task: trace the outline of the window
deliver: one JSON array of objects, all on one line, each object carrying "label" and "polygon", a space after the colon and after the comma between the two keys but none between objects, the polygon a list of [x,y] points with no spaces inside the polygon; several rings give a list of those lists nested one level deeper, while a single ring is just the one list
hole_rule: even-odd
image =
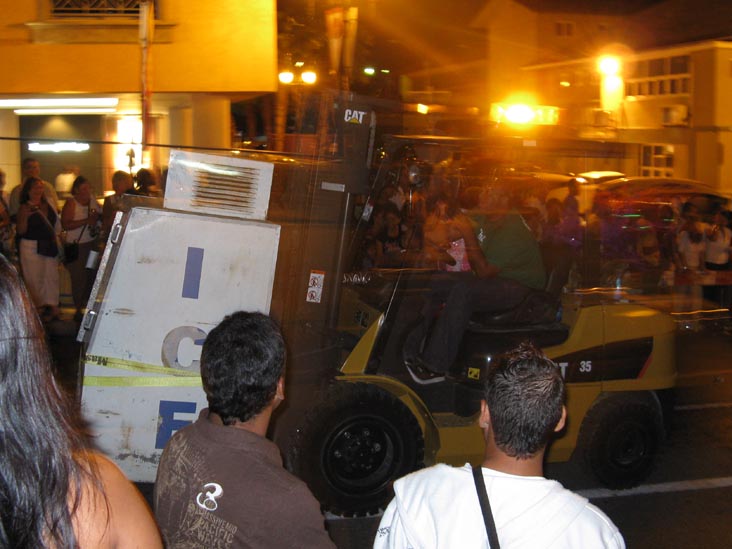
[{"label": "window", "polygon": [[648,61],[639,61],[635,63],[635,72],[631,73],[634,77],[639,78],[647,77],[649,68],[648,65]]},{"label": "window", "polygon": [[674,146],[666,144],[654,144],[650,145],[643,145],[641,149],[641,176],[667,177],[673,177],[674,155]]},{"label": "window", "polygon": [[661,58],[662,59],[654,59],[649,61],[648,68],[648,76],[660,76],[666,74],[665,65],[665,59]]},{"label": "window", "polygon": [[574,23],[572,22],[561,21],[555,23],[555,32],[556,36],[565,37],[570,37],[574,35]]},{"label": "window", "polygon": [[[144,0],[39,0],[39,21],[30,21],[25,24],[30,31],[32,43],[55,43],[59,44],[90,43],[122,43],[135,44],[139,43],[139,22],[140,10]],[[155,28],[154,42],[159,43],[172,43],[174,24],[161,18],[161,5],[166,6],[163,0],[149,0],[154,12]]]},{"label": "window", "polygon": [[627,95],[640,96],[672,95],[677,94],[689,94],[691,78],[691,59],[689,55],[659,58],[638,61],[631,67],[632,71],[626,82]]},{"label": "window", "polygon": [[690,61],[690,56],[687,55],[683,56],[676,56],[670,58],[670,74],[682,74],[689,73]]},{"label": "window", "polygon": [[76,18],[91,17],[136,17],[140,10],[141,0],[52,0],[52,8],[51,10],[53,17],[72,17]]}]

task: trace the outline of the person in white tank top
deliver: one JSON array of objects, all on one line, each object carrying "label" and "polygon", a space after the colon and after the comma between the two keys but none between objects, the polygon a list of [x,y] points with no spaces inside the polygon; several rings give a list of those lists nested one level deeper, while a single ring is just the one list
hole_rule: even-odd
[{"label": "person in white tank top", "polygon": [[89,256],[96,246],[100,230],[100,218],[101,207],[92,194],[89,181],[84,176],[78,176],[72,185],[71,190],[72,197],[66,201],[61,214],[61,222],[66,234],[66,243],[77,242],[79,251],[78,257],[65,265],[69,273],[71,280],[73,302],[76,310],[74,320],[80,321],[94,281],[95,271],[86,267]]},{"label": "person in white tank top", "polygon": [[[714,213],[713,223],[707,226],[706,231],[705,268],[709,271],[725,271],[730,270],[730,252],[732,244],[732,231],[728,226],[728,219],[724,210],[720,209]],[[722,307],[729,308],[731,300],[729,285],[725,284],[719,284],[711,286],[703,286],[703,297],[716,303]]]}]

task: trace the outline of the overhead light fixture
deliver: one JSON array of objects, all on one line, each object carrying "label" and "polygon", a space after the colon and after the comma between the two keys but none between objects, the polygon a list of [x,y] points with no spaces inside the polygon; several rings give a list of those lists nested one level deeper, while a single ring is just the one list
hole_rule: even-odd
[{"label": "overhead light fixture", "polygon": [[506,108],[504,115],[507,121],[519,124],[525,124],[531,122],[535,117],[535,113],[534,109],[527,105],[521,104],[517,104],[515,105],[511,105]]},{"label": "overhead light fixture", "polygon": [[523,124],[546,125],[558,125],[559,121],[560,110],[557,106],[535,105],[530,105],[522,103],[513,104],[503,103],[495,103],[491,105],[490,115],[490,119],[500,123]]},{"label": "overhead light fixture", "polygon": [[28,150],[32,152],[83,152],[89,150],[90,146],[88,143],[70,142],[42,143],[34,142],[28,144]]},{"label": "overhead light fixture", "polygon": [[0,109],[58,108],[116,108],[119,102],[117,98],[98,97],[88,98],[62,98],[39,98],[17,99],[0,99]]},{"label": "overhead light fixture", "polygon": [[116,113],[116,109],[112,108],[24,108],[22,109],[15,109],[14,112],[17,115],[81,115],[104,114]]}]

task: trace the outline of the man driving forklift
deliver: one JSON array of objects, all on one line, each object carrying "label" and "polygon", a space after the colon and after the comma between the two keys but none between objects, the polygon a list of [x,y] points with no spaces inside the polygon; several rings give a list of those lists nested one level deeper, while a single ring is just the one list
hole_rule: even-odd
[{"label": "man driving forklift", "polygon": [[520,212],[511,206],[507,192],[498,185],[485,185],[478,194],[478,209],[470,211],[469,216],[473,231],[464,230],[462,236],[465,241],[472,272],[435,272],[430,281],[430,292],[421,311],[421,318],[407,336],[404,348],[404,361],[415,382],[425,384],[436,383],[444,380],[457,355],[463,335],[474,312],[499,313],[520,307],[533,290],[544,290],[546,277],[538,243]]}]

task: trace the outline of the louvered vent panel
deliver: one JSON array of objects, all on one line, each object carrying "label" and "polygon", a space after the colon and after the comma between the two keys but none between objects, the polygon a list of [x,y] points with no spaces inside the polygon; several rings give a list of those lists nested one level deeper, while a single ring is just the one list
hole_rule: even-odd
[{"label": "louvered vent panel", "polygon": [[262,220],[266,219],[274,165],[270,163],[232,157],[181,151],[171,151],[165,199],[165,208]]}]

